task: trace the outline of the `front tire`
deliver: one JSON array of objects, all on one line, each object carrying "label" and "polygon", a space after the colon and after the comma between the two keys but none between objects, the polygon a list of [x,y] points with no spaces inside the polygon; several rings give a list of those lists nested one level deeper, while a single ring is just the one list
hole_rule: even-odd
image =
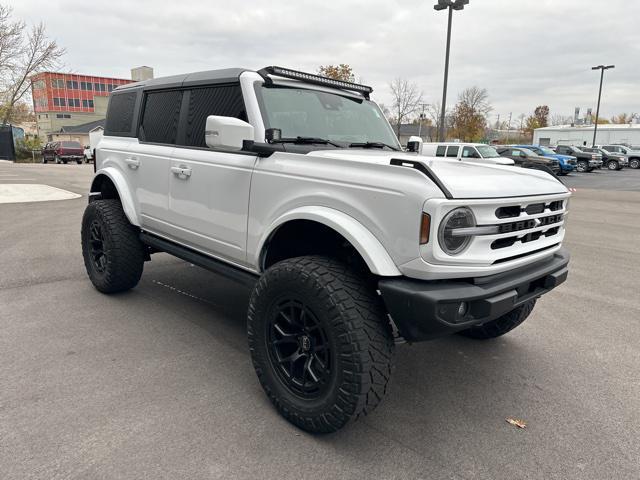
[{"label": "front tire", "polygon": [[589,166],[588,162],[584,161],[578,161],[577,164],[576,170],[579,172],[583,173],[588,171],[589,167]]},{"label": "front tire", "polygon": [[619,165],[617,161],[611,161],[607,164],[607,168],[610,170],[619,170]]},{"label": "front tire", "polygon": [[83,216],[81,233],[84,262],[89,278],[97,290],[104,293],[114,293],[128,290],[136,286],[142,274],[145,257],[145,247],[139,239],[139,232],[137,228],[130,224],[119,201],[114,199],[94,201],[87,206]]},{"label": "front tire", "polygon": [[633,169],[637,169],[640,168],[640,159],[631,159],[629,162],[629,167]]},{"label": "front tire", "polygon": [[268,269],[258,282],[251,297],[248,313],[248,339],[254,367],[261,384],[267,395],[281,415],[298,427],[309,432],[324,433],[337,431],[351,421],[371,412],[387,392],[393,362],[394,342],[387,315],[374,283],[357,274],[347,266],[330,258],[310,256],[294,258],[280,262]]},{"label": "front tire", "polygon": [[497,319],[478,326],[474,326],[469,329],[459,332],[461,335],[476,339],[487,339],[496,338],[505,334],[516,328],[528,318],[536,304],[536,300],[534,299],[527,302],[508,313]]}]

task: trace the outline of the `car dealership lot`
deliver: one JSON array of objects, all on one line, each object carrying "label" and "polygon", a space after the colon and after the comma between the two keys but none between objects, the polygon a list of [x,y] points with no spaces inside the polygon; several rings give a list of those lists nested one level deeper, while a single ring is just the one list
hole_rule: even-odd
[{"label": "car dealership lot", "polygon": [[[104,296],[93,288],[85,275],[79,244],[80,221],[93,168],[87,165],[13,165],[0,162],[0,183],[43,184],[84,195],[82,199],[0,205],[0,470],[4,479],[43,478],[440,478],[633,479],[640,477],[640,416],[640,296],[637,292],[640,191],[640,169],[572,175],[562,180],[578,189],[571,202],[567,245],[573,256],[568,282],[544,297],[526,324],[502,338],[484,343],[456,337],[399,348],[391,392],[372,415],[330,436],[311,436],[290,425],[277,414],[262,391],[251,366],[244,327],[248,291],[209,272],[163,254],[153,256],[138,287],[124,295]],[[526,420],[527,428],[521,431],[505,422],[507,416]]]}]

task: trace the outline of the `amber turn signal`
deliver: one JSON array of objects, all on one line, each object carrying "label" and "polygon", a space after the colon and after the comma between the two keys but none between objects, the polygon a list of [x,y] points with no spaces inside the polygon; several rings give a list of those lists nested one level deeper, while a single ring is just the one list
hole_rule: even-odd
[{"label": "amber turn signal", "polygon": [[420,245],[423,245],[429,243],[430,227],[430,215],[424,212],[422,215],[420,231]]}]

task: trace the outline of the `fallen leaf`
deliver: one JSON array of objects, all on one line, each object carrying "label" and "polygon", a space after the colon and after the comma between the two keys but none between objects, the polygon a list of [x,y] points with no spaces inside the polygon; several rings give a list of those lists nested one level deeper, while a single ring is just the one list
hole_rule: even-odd
[{"label": "fallen leaf", "polygon": [[510,424],[522,429],[526,428],[526,422],[522,420],[511,418],[507,418],[506,421]]}]

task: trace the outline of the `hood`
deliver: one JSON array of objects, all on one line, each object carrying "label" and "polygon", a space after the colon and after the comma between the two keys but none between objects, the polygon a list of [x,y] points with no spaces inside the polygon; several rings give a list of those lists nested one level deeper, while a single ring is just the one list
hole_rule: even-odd
[{"label": "hood", "polygon": [[[316,157],[325,157],[343,160],[373,163],[389,165],[392,159],[406,160],[413,162],[419,162],[428,168],[451,194],[453,198],[461,199],[514,197],[563,193],[568,192],[567,188],[554,177],[542,171],[511,166],[496,165],[439,158],[399,152],[352,149],[350,150],[325,150],[315,151],[307,154]],[[425,175],[425,181],[430,181]]]}]

